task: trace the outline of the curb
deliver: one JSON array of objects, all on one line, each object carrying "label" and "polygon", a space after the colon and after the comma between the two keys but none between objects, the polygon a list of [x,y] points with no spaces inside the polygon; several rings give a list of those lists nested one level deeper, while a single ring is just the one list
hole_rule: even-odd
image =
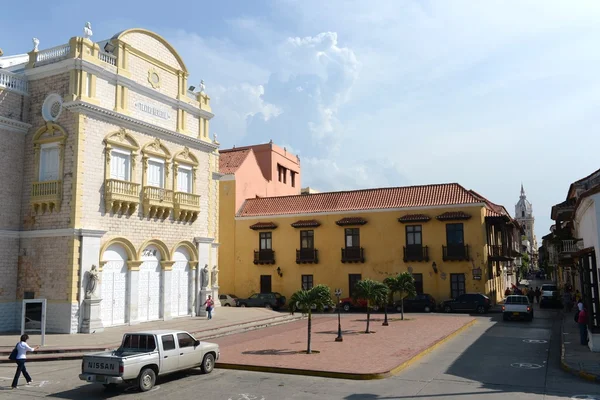
[{"label": "curb", "polygon": [[429,347],[397,366],[390,370],[378,373],[370,373],[364,374],[314,370],[274,367],[226,363],[221,363],[217,362],[215,365],[216,368],[236,370],[243,370],[257,372],[261,372],[285,374],[341,379],[356,380],[366,380],[383,379],[394,375],[412,364],[462,332],[473,326],[478,321],[474,319],[460,328],[440,339]]},{"label": "curb", "polygon": [[570,366],[565,360],[564,332],[564,317],[561,322],[561,357],[560,362],[562,370],[571,374],[579,377],[588,381],[595,382],[600,382],[600,375],[593,374]]}]

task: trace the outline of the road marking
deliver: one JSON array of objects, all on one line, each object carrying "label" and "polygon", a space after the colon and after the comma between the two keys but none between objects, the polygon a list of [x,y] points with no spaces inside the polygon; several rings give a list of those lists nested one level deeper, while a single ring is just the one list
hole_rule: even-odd
[{"label": "road marking", "polygon": [[571,397],[571,399],[590,400],[600,400],[600,396],[594,395],[575,395]]},{"label": "road marking", "polygon": [[542,368],[542,365],[531,363],[513,363],[512,362],[511,367],[525,369],[537,369]]},{"label": "road marking", "polygon": [[524,339],[523,342],[527,343],[538,344],[549,343],[545,340],[531,339]]},{"label": "road marking", "polygon": [[47,383],[49,383],[49,381],[41,381],[39,385],[40,388],[46,384]]},{"label": "road marking", "polygon": [[227,400],[265,400],[265,398],[264,396],[259,399],[259,397],[257,396],[252,395],[248,394],[240,394],[238,395],[242,397],[237,398],[239,399],[234,399],[230,398]]}]

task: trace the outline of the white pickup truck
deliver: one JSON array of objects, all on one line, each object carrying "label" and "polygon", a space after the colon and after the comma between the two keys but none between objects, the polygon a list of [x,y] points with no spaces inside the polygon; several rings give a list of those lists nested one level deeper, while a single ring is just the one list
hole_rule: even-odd
[{"label": "white pickup truck", "polygon": [[514,318],[523,318],[530,321],[533,320],[534,315],[533,311],[533,307],[526,295],[510,295],[506,297],[506,298],[502,307],[503,316],[503,320],[507,321]]},{"label": "white pickup truck", "polygon": [[126,333],[123,338],[121,346],[116,350],[89,354],[84,356],[82,361],[80,379],[89,382],[102,384],[106,387],[113,387],[120,383],[136,383],[143,392],[150,390],[154,386],[157,377],[178,371],[200,367],[204,373],[211,373],[220,354],[219,346],[213,343],[201,342],[185,331],[148,331],[146,332]]}]

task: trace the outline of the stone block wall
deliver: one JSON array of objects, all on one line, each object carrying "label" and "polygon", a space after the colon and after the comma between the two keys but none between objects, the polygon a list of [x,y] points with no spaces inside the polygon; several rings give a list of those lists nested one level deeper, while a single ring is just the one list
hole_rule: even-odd
[{"label": "stone block wall", "polygon": [[29,103],[29,97],[9,90],[0,88],[0,116],[22,122],[27,122]]}]

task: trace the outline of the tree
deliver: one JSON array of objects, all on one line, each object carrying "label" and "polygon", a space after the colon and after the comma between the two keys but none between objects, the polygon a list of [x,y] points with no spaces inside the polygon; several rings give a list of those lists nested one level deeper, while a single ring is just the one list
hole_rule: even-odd
[{"label": "tree", "polygon": [[413,275],[409,272],[403,272],[394,277],[389,277],[384,280],[384,283],[389,287],[392,294],[399,293],[400,297],[401,305],[401,319],[404,320],[404,313],[403,302],[404,298],[409,297],[416,296],[416,289],[414,283],[414,279]]},{"label": "tree", "polygon": [[389,294],[389,290],[387,286],[380,282],[369,279],[365,279],[357,282],[354,288],[353,297],[355,301],[362,299],[366,300],[367,304],[367,324],[365,333],[369,333],[370,319],[370,314],[372,306],[381,304],[386,301]]},{"label": "tree", "polygon": [[300,290],[296,292],[290,297],[289,306],[291,313],[298,311],[308,315],[308,329],[307,350],[307,354],[311,354],[311,339],[312,317],[313,308],[318,311],[322,311],[327,306],[332,308],[335,304],[331,298],[330,288],[324,285],[320,284],[308,290]]},{"label": "tree", "polygon": [[519,269],[519,273],[520,277],[518,279],[517,283],[526,276],[529,270],[530,259],[528,253],[524,253],[521,260],[521,265]]}]

